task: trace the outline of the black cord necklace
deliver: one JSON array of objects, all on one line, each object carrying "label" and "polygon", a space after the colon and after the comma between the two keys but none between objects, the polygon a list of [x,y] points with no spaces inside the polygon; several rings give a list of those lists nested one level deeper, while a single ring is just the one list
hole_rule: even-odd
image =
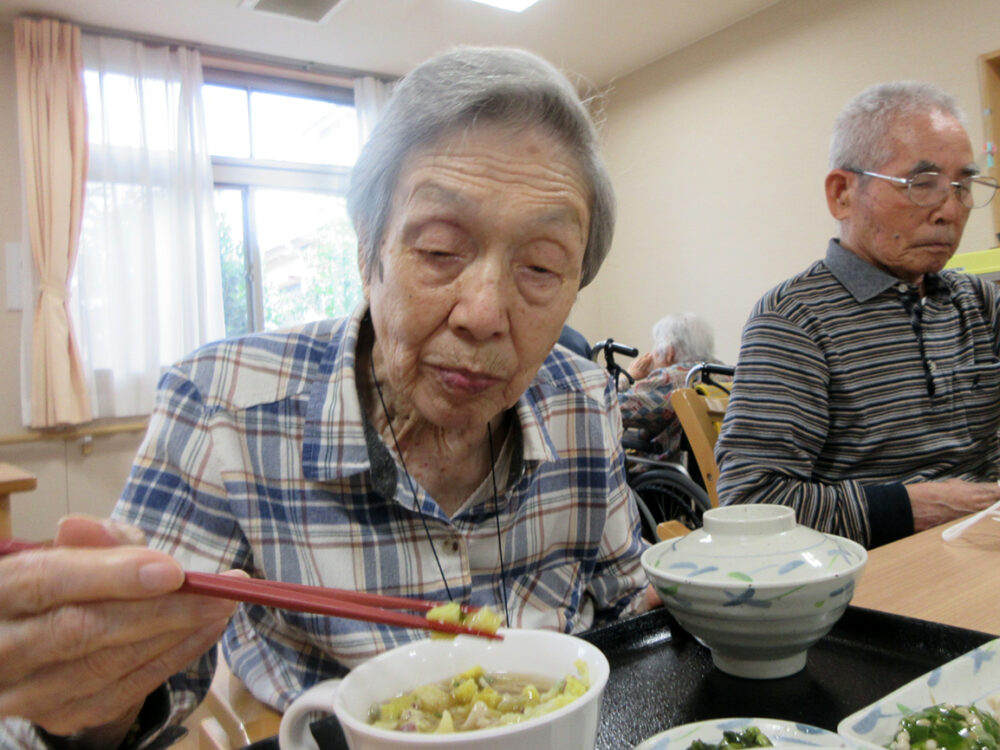
[{"label": "black cord necklace", "polygon": [[508,628],[510,627],[509,608],[506,587],[506,577],[503,554],[503,548],[499,518],[500,511],[498,497],[495,469],[495,454],[491,424],[488,421],[487,426],[488,443],[489,441],[491,475],[493,496],[494,516],[496,526],[501,579],[500,584],[504,607],[505,621]]},{"label": "black cord necklace", "polygon": [[[414,482],[409,472],[393,426],[375,370],[374,361],[374,343],[370,356],[370,364],[372,380],[398,456],[413,497],[414,508],[420,518],[449,600],[454,600],[428,525],[426,517],[422,510]],[[503,549],[499,519],[499,504],[495,471],[495,456],[491,424],[487,423],[487,432],[490,454],[490,471],[492,483],[494,517],[496,524],[501,579],[500,584],[503,601],[506,626],[510,626],[509,611],[505,581],[506,577],[503,555]]]}]

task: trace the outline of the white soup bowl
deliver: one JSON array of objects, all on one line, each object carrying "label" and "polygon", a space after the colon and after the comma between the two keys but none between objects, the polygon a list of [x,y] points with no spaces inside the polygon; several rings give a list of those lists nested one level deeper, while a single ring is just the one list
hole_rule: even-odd
[{"label": "white soup bowl", "polygon": [[[400,646],[359,665],[342,679],[321,682],[298,697],[283,716],[279,732],[280,750],[319,750],[308,727],[316,712],[336,714],[351,750],[454,750],[465,747],[480,750],[527,750],[534,747],[549,750],[591,750],[595,747],[601,699],[610,672],[608,661],[598,648],[580,638],[552,631],[530,630],[501,630],[503,641],[461,635],[453,639],[427,639]],[[548,678],[554,682],[578,672],[574,662],[581,659],[588,665],[590,686],[585,694],[553,712],[512,725],[446,734],[421,734],[376,728],[366,720],[371,707],[417,687],[452,677],[478,664],[488,672],[505,672]]]}]

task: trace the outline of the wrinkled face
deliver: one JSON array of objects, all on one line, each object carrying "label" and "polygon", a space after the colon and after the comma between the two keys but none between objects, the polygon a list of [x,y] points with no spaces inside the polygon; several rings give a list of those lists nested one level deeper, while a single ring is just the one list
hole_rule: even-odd
[{"label": "wrinkled face", "polygon": [[414,407],[421,418],[443,428],[478,428],[515,403],[528,386],[557,339],[577,294],[589,224],[589,193],[576,162],[557,140],[542,130],[516,131],[488,122],[444,137],[432,146],[413,152],[402,166],[379,255],[379,267],[363,274],[376,337],[376,358],[381,357],[392,391]]},{"label": "wrinkled face", "polygon": [[[864,180],[858,175],[849,174],[849,186],[845,193],[847,209],[842,240],[844,245],[869,262],[904,280],[915,282],[925,274],[940,271],[957,249],[969,212],[952,191],[944,203],[935,207],[918,207],[907,198],[906,187],[875,178]],[[860,165],[866,169],[883,174],[907,178],[922,172],[934,171],[944,175],[951,181],[957,181],[977,172],[969,138],[959,121],[941,112],[933,112],[926,115],[898,118],[888,134],[893,159],[881,165]]]}]

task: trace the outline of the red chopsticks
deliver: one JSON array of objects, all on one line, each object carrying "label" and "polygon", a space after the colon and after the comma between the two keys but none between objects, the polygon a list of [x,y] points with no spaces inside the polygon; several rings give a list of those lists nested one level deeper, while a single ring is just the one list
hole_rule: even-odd
[{"label": "red chopsticks", "polygon": [[181,591],[212,596],[296,611],[320,614],[398,626],[432,630],[453,634],[468,634],[503,640],[502,636],[491,632],[478,630],[461,624],[433,621],[420,616],[393,610],[406,609],[426,611],[439,604],[426,601],[303,585],[193,572],[187,572]]},{"label": "red chopsticks", "polygon": [[[394,610],[427,611],[441,603],[437,602],[346,590],[203,573],[186,572],[181,591],[296,611],[340,617],[396,626],[424,629],[453,634],[468,634],[502,640],[502,635],[469,627],[461,624],[428,620],[424,617]],[[43,544],[14,539],[0,539],[0,556],[47,546]],[[462,605],[463,612],[475,611],[474,607]]]}]

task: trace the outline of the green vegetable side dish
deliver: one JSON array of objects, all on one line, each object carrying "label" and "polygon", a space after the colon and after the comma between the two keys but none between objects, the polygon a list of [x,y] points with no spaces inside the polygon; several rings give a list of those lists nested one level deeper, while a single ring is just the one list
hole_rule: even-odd
[{"label": "green vegetable side dish", "polygon": [[723,740],[718,743],[711,743],[700,740],[696,740],[689,746],[688,750],[742,750],[746,748],[771,747],[772,743],[766,735],[758,728],[754,726],[749,726],[741,732],[727,730],[723,731]]},{"label": "green vegetable side dish", "polygon": [[970,706],[942,703],[914,713],[902,719],[894,737],[887,747],[891,750],[997,750],[1000,745],[1000,724],[989,712]]}]

